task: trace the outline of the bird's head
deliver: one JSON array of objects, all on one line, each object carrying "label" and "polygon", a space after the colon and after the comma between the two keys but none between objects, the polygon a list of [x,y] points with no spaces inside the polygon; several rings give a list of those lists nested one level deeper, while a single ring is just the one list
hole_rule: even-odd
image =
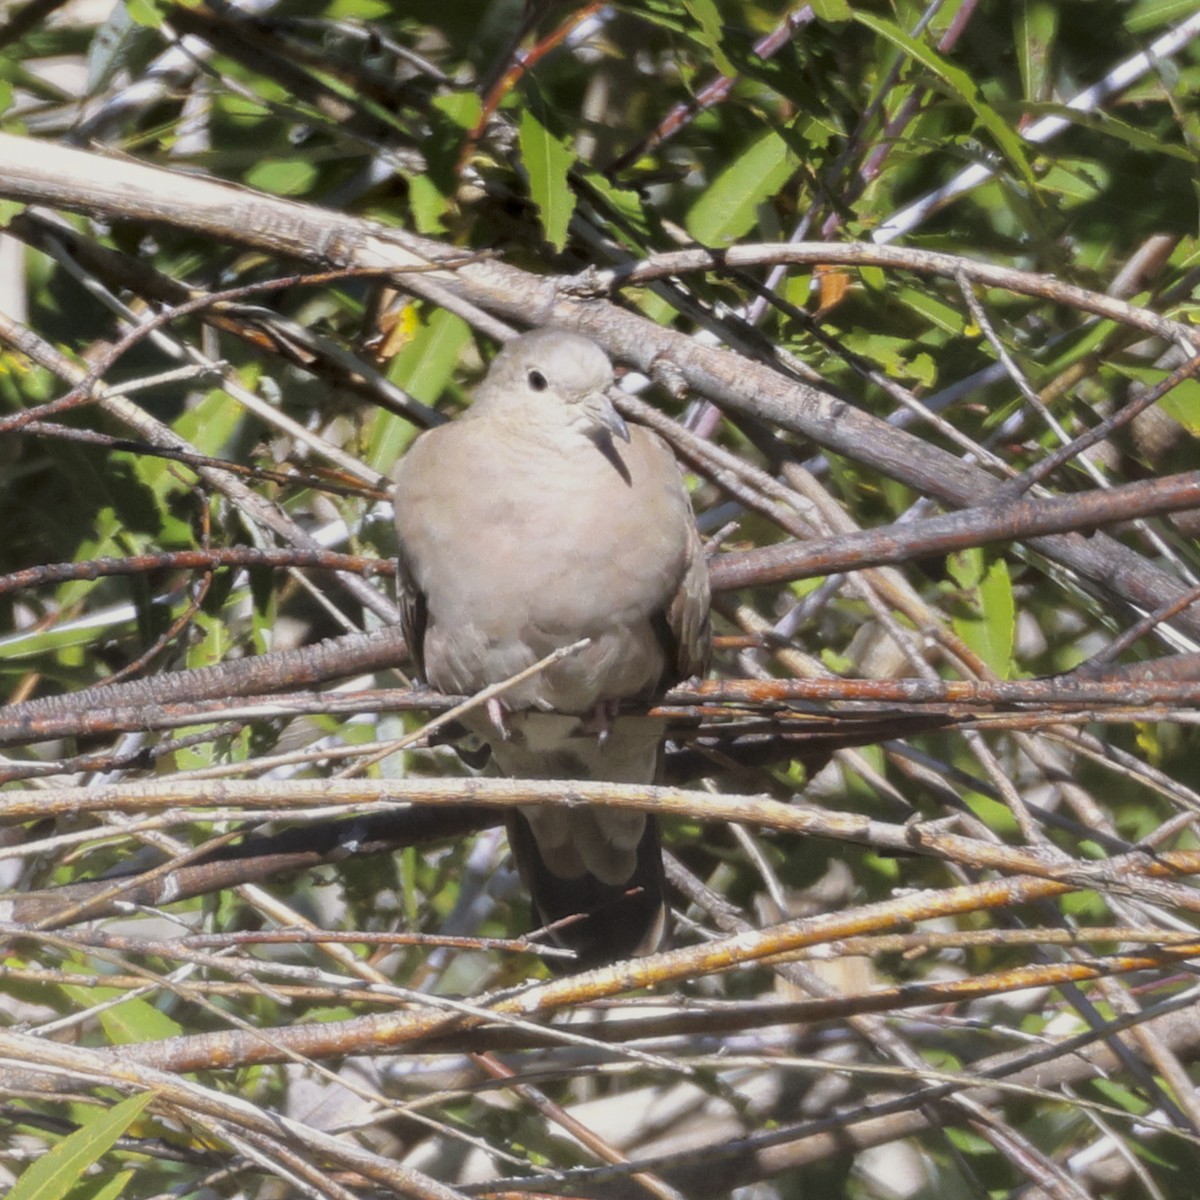
[{"label": "bird's head", "polygon": [[493,362],[477,394],[476,405],[483,404],[494,410],[502,407],[534,419],[534,423],[553,428],[566,425],[597,441],[615,437],[628,443],[629,429],[607,393],[614,383],[612,363],[598,344],[583,336],[558,329],[541,329],[522,335],[507,343]]}]

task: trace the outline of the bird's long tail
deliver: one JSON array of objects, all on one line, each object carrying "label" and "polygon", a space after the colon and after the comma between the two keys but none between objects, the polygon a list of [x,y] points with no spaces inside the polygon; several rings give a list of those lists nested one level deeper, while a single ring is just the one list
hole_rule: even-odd
[{"label": "bird's long tail", "polygon": [[[536,920],[543,926],[554,926],[548,937],[555,943],[576,952],[573,960],[548,960],[556,971],[573,972],[656,951],[665,937],[668,915],[664,897],[664,876],[657,820],[648,815],[636,847],[632,872],[620,883],[607,882],[585,869],[569,876],[556,873],[548,863],[526,815],[515,809],[509,818],[509,838],[516,862],[531,896]],[[571,815],[591,818],[579,824],[594,838],[598,823],[594,812],[576,810]]]}]

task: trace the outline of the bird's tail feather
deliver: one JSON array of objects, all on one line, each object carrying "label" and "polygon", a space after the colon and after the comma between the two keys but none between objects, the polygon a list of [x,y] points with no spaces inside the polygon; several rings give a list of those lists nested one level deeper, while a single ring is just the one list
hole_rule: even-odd
[{"label": "bird's tail feather", "polygon": [[549,935],[554,943],[575,951],[575,959],[549,959],[550,967],[567,974],[657,950],[666,933],[667,913],[664,897],[664,876],[657,820],[649,815],[636,852],[636,867],[627,881],[614,886],[589,873],[566,879],[549,870],[527,818],[515,809],[508,821],[510,843],[516,862],[531,896],[536,920],[544,926],[556,925]]}]

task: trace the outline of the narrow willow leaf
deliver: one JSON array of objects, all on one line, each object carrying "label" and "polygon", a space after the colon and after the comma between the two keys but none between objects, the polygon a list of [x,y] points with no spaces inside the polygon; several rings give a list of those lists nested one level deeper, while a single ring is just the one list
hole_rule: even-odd
[{"label": "narrow willow leaf", "polygon": [[448,200],[428,173],[409,178],[409,200],[416,230],[423,235],[434,235],[442,231],[441,219],[447,209]]},{"label": "narrow willow leaf", "polygon": [[[425,325],[419,327],[410,341],[397,355],[388,372],[388,377],[422,403],[433,404],[450,381],[462,350],[470,338],[470,330],[461,319],[439,308]],[[380,409],[373,420],[367,452],[368,463],[377,470],[387,472],[416,433],[411,421]]]},{"label": "narrow willow leaf", "polygon": [[913,288],[895,288],[892,294],[893,299],[919,314],[936,327],[955,336],[962,336],[966,327],[966,322],[961,311],[944,302],[939,298]]},{"label": "narrow willow leaf", "polygon": [[816,18],[821,21],[830,22],[847,21],[853,19],[853,10],[847,0],[812,0],[810,5]]},{"label": "narrow willow leaf", "polygon": [[1132,10],[1122,23],[1131,34],[1142,34],[1195,14],[1195,0],[1142,0],[1130,6]]},{"label": "narrow willow leaf", "polygon": [[1029,106],[1028,112],[1032,116],[1056,116],[1064,118],[1074,124],[1120,140],[1132,148],[1150,154],[1162,154],[1182,161],[1191,162],[1195,160],[1195,151],[1186,145],[1175,145],[1150,132],[1142,130],[1106,112],[1087,112],[1061,104],[1047,102]]},{"label": "narrow willow leaf", "polygon": [[317,178],[317,170],[310,160],[300,158],[284,159],[267,159],[256,164],[247,171],[245,181],[248,186],[280,196],[303,195],[311,190]]},{"label": "narrow willow leaf", "polygon": [[161,26],[163,19],[163,13],[160,9],[160,5],[153,0],[127,0],[123,6],[130,20],[138,25],[151,29],[157,29]]},{"label": "narrow willow leaf", "polygon": [[22,1174],[8,1194],[8,1200],[60,1200],[92,1165],[100,1159],[128,1129],[150,1102],[154,1093],[145,1092],[126,1099],[108,1109],[100,1111],[33,1164]]},{"label": "narrow willow leaf", "polygon": [[[185,1030],[175,1020],[141,997],[131,997],[101,1012],[100,1021],[111,1043],[115,1045],[134,1044],[162,1040],[182,1034]],[[63,986],[62,991],[79,1005],[86,1007],[121,998],[123,993],[116,988],[86,987],[68,984]]]},{"label": "narrow willow leaf", "polygon": [[69,1200],[116,1200],[123,1195],[136,1174],[133,1170],[125,1170],[116,1173],[110,1178],[101,1178],[94,1181],[89,1179],[72,1190]]},{"label": "narrow willow leaf", "polygon": [[722,42],[723,38],[723,27],[719,11],[714,0],[683,0],[684,6],[699,26],[699,40],[712,55],[716,68],[721,74],[732,77],[737,74],[737,70],[725,53]]},{"label": "narrow willow leaf", "polygon": [[983,98],[975,82],[965,70],[954,66],[934,50],[913,38],[891,22],[862,12],[854,13],[857,21],[885,38],[903,52],[927,68],[952,90],[976,115],[979,122],[991,135],[1012,166],[1031,188],[1037,184],[1027,157],[1023,140]]},{"label": "narrow willow leaf", "polygon": [[568,223],[575,207],[575,196],[566,177],[576,158],[570,149],[553,136],[530,107],[522,111],[518,135],[520,150],[529,178],[531,196],[540,214],[546,241],[560,252],[565,246]]},{"label": "narrow willow leaf", "polygon": [[1024,94],[1028,101],[1034,102],[1044,98],[1047,93],[1048,67],[1053,60],[1053,49],[1058,28],[1057,5],[1040,0],[1029,0],[1018,6],[1016,16],[1016,44]]},{"label": "narrow willow leaf", "polygon": [[979,582],[974,598],[980,615],[976,617],[956,618],[953,623],[956,632],[1000,679],[1011,678],[1016,619],[1011,583],[1006,563],[999,559],[990,565]]},{"label": "narrow willow leaf", "polygon": [[431,105],[445,115],[456,125],[465,131],[473,130],[478,124],[482,115],[482,103],[479,96],[474,91],[460,91],[437,96],[430,101]]},{"label": "narrow willow leaf", "polygon": [[426,324],[418,326],[412,339],[398,355],[393,370],[389,371],[389,377],[422,403],[431,404],[436,401],[452,377],[462,350],[470,338],[470,330],[462,320],[445,310],[439,308]]},{"label": "narrow willow leaf", "polygon": [[704,245],[726,244],[745,235],[756,223],[758,206],[780,189],[796,168],[797,160],[780,134],[773,130],[763,135],[743,154],[718,175],[693,206],[686,218],[687,230]]},{"label": "narrow willow leaf", "polygon": [[1195,437],[1200,437],[1200,380],[1184,380],[1168,395],[1159,401],[1159,407],[1166,413],[1184,426],[1187,431]]}]

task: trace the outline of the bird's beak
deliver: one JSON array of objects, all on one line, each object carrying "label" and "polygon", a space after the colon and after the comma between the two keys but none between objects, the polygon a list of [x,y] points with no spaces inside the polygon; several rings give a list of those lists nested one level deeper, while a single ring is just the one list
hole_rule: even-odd
[{"label": "bird's beak", "polygon": [[627,443],[630,441],[630,434],[626,423],[608,396],[601,392],[593,392],[585,398],[584,407],[588,415],[600,429]]}]

